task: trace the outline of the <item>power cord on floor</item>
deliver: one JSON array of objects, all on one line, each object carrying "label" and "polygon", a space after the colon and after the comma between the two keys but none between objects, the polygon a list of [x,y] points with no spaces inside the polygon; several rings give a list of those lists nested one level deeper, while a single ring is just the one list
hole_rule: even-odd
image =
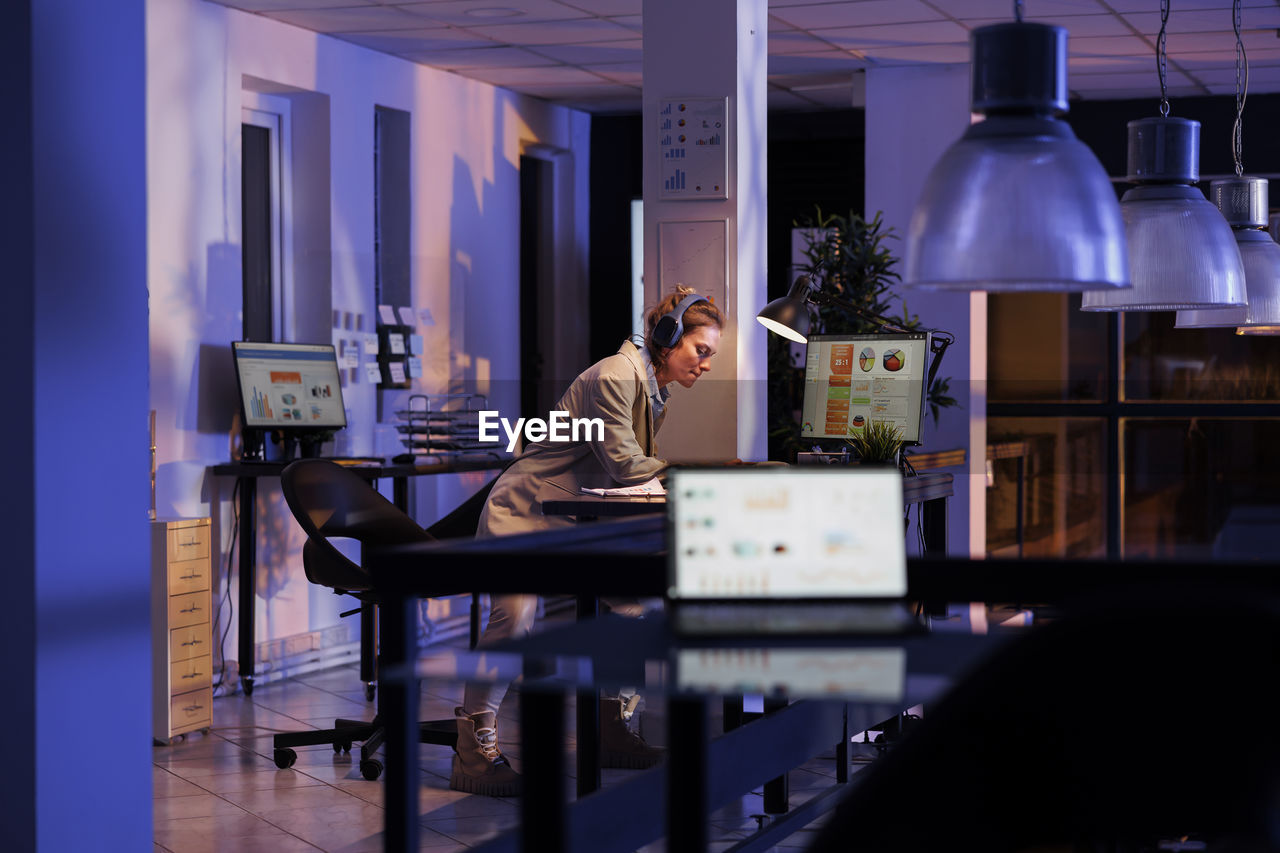
[{"label": "power cord on floor", "polygon": [[226,669],[225,646],[234,614],[234,605],[231,595],[231,574],[235,550],[238,542],[239,522],[239,506],[238,499],[241,481],[237,478],[231,501],[233,516],[230,540],[227,547],[227,564],[224,576],[225,590],[223,598],[219,603],[218,611],[214,615],[213,626],[215,635],[225,605],[229,616],[223,625],[218,647],[220,666],[218,678],[212,688],[215,692],[221,689],[226,680]]}]

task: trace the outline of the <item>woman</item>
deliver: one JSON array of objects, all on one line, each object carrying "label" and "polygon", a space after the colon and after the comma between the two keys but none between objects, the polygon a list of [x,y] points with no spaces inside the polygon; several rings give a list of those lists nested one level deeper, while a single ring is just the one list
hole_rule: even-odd
[{"label": "woman", "polygon": [[[657,455],[655,436],[664,420],[671,381],[690,389],[707,370],[719,346],[724,317],[711,301],[682,286],[647,313],[644,346],[624,341],[618,352],[596,363],[575,379],[555,408],[574,418],[601,419],[603,439],[553,442],[549,439],[530,443],[496,482],[480,519],[477,536],[498,536],[573,524],[572,519],[542,515],[541,503],[548,498],[579,494],[582,487],[603,488],[641,484],[664,472],[668,463]],[[468,684],[462,706],[455,709],[459,738],[450,781],[453,789],[495,796],[512,796],[519,792],[519,776],[509,765],[497,745],[496,717],[505,686]],[[625,727],[631,708],[616,698],[602,700],[602,760],[605,766],[642,767],[656,763],[658,752]],[[480,647],[529,633],[537,608],[536,595],[494,595],[489,622],[479,642]]]}]

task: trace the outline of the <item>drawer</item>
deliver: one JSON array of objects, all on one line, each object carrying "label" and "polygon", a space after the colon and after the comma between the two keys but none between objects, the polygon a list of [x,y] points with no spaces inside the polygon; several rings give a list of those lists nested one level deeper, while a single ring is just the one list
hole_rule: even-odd
[{"label": "drawer", "polygon": [[210,608],[210,594],[208,590],[170,596],[168,602],[169,624],[170,629],[179,628],[211,621]]},{"label": "drawer", "polygon": [[170,630],[169,659],[170,663],[211,654],[211,626],[208,622]]},{"label": "drawer", "polygon": [[205,688],[188,693],[172,697],[170,704],[171,730],[176,733],[181,731],[210,725],[212,721],[212,688]]},{"label": "drawer", "polygon": [[211,653],[202,656],[172,663],[170,667],[170,694],[176,695],[211,686]]},{"label": "drawer", "polygon": [[188,560],[198,558],[208,558],[210,551],[210,526],[206,524],[178,527],[170,527],[167,532],[168,540],[168,558],[169,562]]},{"label": "drawer", "polygon": [[207,590],[211,588],[210,581],[210,566],[208,557],[179,561],[170,561],[168,568],[168,590],[171,595],[201,590]]}]

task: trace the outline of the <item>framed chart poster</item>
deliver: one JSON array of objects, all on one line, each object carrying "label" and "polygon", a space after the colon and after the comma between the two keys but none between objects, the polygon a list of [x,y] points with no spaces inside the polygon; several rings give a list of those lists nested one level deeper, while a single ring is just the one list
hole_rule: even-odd
[{"label": "framed chart poster", "polygon": [[661,170],[660,198],[670,200],[693,199],[727,199],[727,97],[712,98],[662,99],[659,103],[658,130]]}]

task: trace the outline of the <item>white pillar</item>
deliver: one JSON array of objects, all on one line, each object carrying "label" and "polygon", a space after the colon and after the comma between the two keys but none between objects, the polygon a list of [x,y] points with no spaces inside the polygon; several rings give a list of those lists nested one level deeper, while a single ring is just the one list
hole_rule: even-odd
[{"label": "white pillar", "polygon": [[[711,372],[689,391],[672,384],[673,402],[659,440],[661,455],[675,460],[764,459],[767,453],[766,404],[766,331],[753,319],[766,300],[766,103],[767,29],[766,0],[644,0],[643,121],[644,274],[646,308],[681,281],[712,297],[728,319]],[[712,110],[717,102],[723,104],[724,130],[718,143],[725,167],[718,172],[708,148],[694,145],[699,138],[710,140],[715,129],[689,124],[690,115]],[[687,186],[664,191],[664,184],[684,165]],[[688,159],[671,161],[663,156],[683,148]],[[660,114],[670,103],[675,105],[669,117]],[[715,189],[722,174],[723,190]]]},{"label": "white pillar", "polygon": [[[866,73],[866,156],[865,211],[868,218],[882,210],[884,222],[904,241],[910,218],[929,172],[945,150],[966,131],[970,118],[969,65],[874,67]],[[950,294],[902,290],[908,310],[920,316],[923,327],[953,332],[957,341],[946,354],[938,375],[951,377],[951,392],[960,406],[943,410],[937,427],[928,419],[922,438],[926,452],[966,447],[967,471],[956,471],[955,496],[949,500],[947,553],[956,556],[982,556],[985,552],[986,340],[986,294]],[[896,257],[902,258],[904,245],[890,243]]]}]

